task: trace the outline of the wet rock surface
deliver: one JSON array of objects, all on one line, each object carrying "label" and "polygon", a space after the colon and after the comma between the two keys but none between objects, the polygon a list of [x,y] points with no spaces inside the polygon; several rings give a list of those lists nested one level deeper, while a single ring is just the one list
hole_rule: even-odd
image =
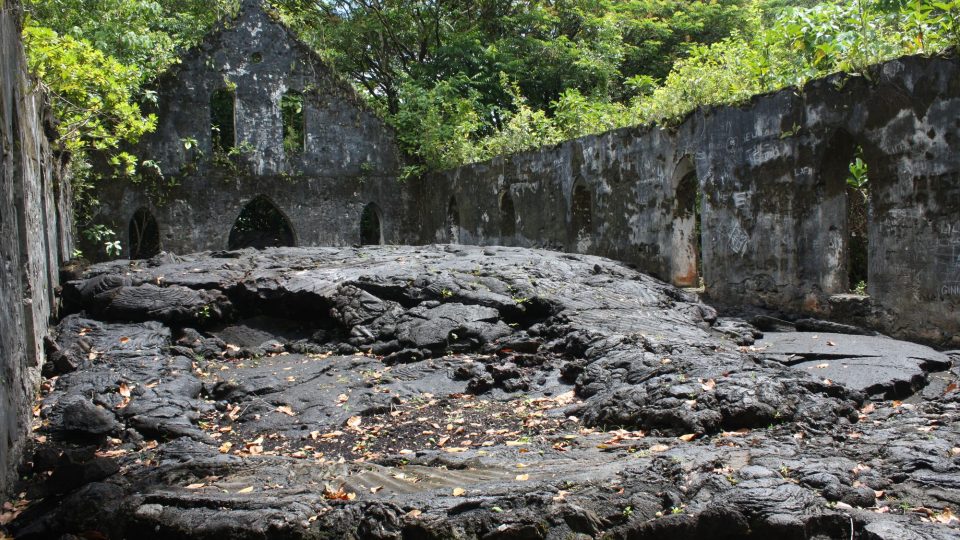
[{"label": "wet rock surface", "polygon": [[957,538],[953,511],[960,502],[957,355],[811,321],[820,332],[840,328],[843,333],[764,332],[742,319],[722,317],[694,296],[603,258],[522,249],[429,246],[250,250],[97,265],[65,286],[64,299],[71,312],[55,329],[31,458],[23,467],[23,499],[4,514],[17,538],[514,538]]}]

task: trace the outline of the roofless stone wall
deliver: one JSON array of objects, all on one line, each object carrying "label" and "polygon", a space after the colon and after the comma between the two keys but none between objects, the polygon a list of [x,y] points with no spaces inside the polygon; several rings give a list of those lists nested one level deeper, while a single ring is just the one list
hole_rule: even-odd
[{"label": "roofless stone wall", "polygon": [[[709,296],[723,303],[756,305],[845,317],[898,336],[947,345],[960,345],[960,64],[956,58],[907,57],[875,66],[867,76],[839,75],[752,99],[747,105],[697,110],[676,128],[629,128],[568,141],[554,147],[504,157],[431,176],[421,184],[419,216],[424,226],[421,240],[548,247],[613,257],[678,285],[690,286],[702,281]],[[859,154],[868,167],[868,201],[847,186],[850,162]],[[844,295],[861,279],[866,281],[869,298]]]},{"label": "roofless stone wall", "polygon": [[[261,6],[260,0],[245,0],[238,17],[226,19],[197,46],[184,54],[180,63],[156,81],[158,130],[145,136],[133,152],[154,164],[139,167],[146,178],[136,183],[125,177],[102,184],[100,221],[117,231],[125,249],[123,257],[146,258],[161,250],[179,253],[268,245],[349,245],[359,243],[403,243],[399,232],[413,229],[402,221],[406,207],[401,183],[397,181],[401,163],[393,132],[328,65]],[[251,204],[269,208],[285,226],[280,238],[230,238]],[[369,229],[364,236],[362,223]]]},{"label": "roofless stone wall", "polygon": [[[674,128],[644,127],[622,129],[440,173],[406,185],[397,181],[402,164],[392,131],[313,53],[254,0],[246,0],[238,18],[226,21],[157,83],[159,130],[144,139],[136,153],[155,162],[159,176],[139,183],[121,180],[103,185],[101,219],[127,239],[125,257],[146,258],[162,250],[184,252],[268,245],[335,245],[426,242],[536,246],[614,257],[679,286],[703,286],[717,302],[804,311],[875,327],[893,335],[946,345],[960,343],[960,215],[960,66],[955,58],[907,57],[873,67],[866,76],[838,75],[751,99],[743,106],[700,109]],[[867,189],[849,188],[850,163],[858,156],[867,165]],[[870,297],[847,295],[863,281]],[[263,234],[256,230],[262,217],[273,221]]]},{"label": "roofless stone wall", "polygon": [[54,292],[58,282],[59,263],[67,259],[72,250],[72,220],[68,181],[63,181],[63,163],[52,153],[45,129],[50,121],[43,97],[32,90],[25,68],[20,38],[20,16],[18,2],[0,2],[0,142],[2,149],[0,160],[0,307],[0,473],[0,500],[7,494],[15,477],[23,441],[30,424],[31,408],[39,378],[44,349],[43,338],[56,304]]}]

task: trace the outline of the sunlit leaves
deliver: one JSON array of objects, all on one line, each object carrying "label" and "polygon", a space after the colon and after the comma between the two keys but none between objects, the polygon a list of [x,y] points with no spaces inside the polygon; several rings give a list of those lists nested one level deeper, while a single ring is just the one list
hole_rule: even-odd
[{"label": "sunlit leaves", "polygon": [[749,0],[682,1],[678,0],[592,0],[441,2],[405,0],[276,0],[285,20],[347,76],[378,110],[384,111],[397,130],[402,145],[422,163],[432,168],[444,168],[502,153],[509,153],[612,127],[623,119],[627,101],[667,73],[675,60],[684,56],[692,43],[716,41],[743,24]]},{"label": "sunlit leaves", "polygon": [[[61,143],[67,149],[73,151],[82,149],[103,150],[114,148],[122,141],[133,141],[155,127],[156,117],[143,114],[134,100],[140,80],[140,72],[134,67],[125,65],[92,46],[89,42],[68,36],[62,36],[47,28],[27,27],[24,32],[30,67],[49,93],[60,122]],[[116,164],[126,167],[130,162],[130,156],[117,156]]]}]

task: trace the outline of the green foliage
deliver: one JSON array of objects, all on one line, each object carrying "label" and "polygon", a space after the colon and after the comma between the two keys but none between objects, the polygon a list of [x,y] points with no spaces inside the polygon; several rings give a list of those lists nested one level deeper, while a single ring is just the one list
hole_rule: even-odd
[{"label": "green foliage", "polygon": [[[156,128],[156,117],[142,110],[142,105],[153,103],[157,96],[144,85],[176,61],[178,49],[196,42],[216,20],[232,9],[233,0],[174,0],[161,2],[146,0],[25,0],[24,38],[29,65],[39,83],[51,98],[51,105],[60,123],[58,145],[71,153],[78,228],[83,232],[93,227],[98,203],[97,176],[89,161],[93,152],[103,157],[113,168],[113,175],[135,178],[143,165],[155,173],[155,163],[140,163],[139,157],[126,150],[144,134]],[[119,242],[106,243],[98,241],[108,256],[119,255]],[[94,236],[103,232],[94,229]]]},{"label": "green foliage", "polygon": [[867,289],[867,284],[864,280],[859,280],[851,292],[857,295],[862,296],[868,296]]},{"label": "green foliage", "polygon": [[[69,151],[116,149],[122,141],[133,141],[155,127],[156,119],[153,115],[143,115],[135,98],[141,75],[134,67],[125,65],[92,46],[89,42],[68,36],[62,36],[47,28],[28,26],[25,30],[25,41],[31,69],[50,94],[60,122],[61,138],[59,142]],[[121,152],[115,155],[116,163],[126,170],[136,161],[130,156]]]},{"label": "green foliage", "polygon": [[[353,83],[365,99],[395,127],[400,143],[416,160],[404,168],[403,179],[413,178],[430,169],[441,169],[638,123],[676,123],[697,107],[741,103],[756,94],[806,82],[829,73],[848,71],[869,75],[868,65],[908,53],[932,54],[960,44],[960,0],[527,0],[478,0],[470,3],[409,0],[270,0],[280,17]],[[178,50],[197,42],[215,21],[234,12],[238,0],[28,0],[27,39],[31,65],[51,94],[62,125],[62,144],[79,156],[76,166],[79,198],[87,205],[97,198],[84,153],[105,152],[118,172],[133,176],[145,166],[122,148],[155,127],[156,120],[140,107],[156,98],[144,85],[176,61]],[[283,100],[284,145],[288,154],[303,149],[302,102]],[[224,116],[220,160],[232,163],[239,153]],[[189,151],[196,141],[184,140]]]},{"label": "green foliage", "polygon": [[[118,257],[122,251],[121,241],[117,240],[115,231],[101,224],[96,224],[83,229],[82,234],[86,240],[91,245],[102,245],[106,254],[111,257]],[[82,253],[78,250],[74,255],[77,257],[82,256]]]},{"label": "green foliage", "polygon": [[854,160],[850,163],[849,168],[850,175],[847,179],[847,185],[866,194],[868,187],[868,164],[863,160],[862,153],[862,149],[858,148]]},{"label": "green foliage", "polygon": [[751,47],[741,38],[735,36],[711,45],[700,45],[692,48],[689,57],[678,62],[662,84],[648,96],[636,100],[632,103],[630,121],[634,123],[678,121],[695,108],[702,105],[733,103],[743,100],[765,89],[761,83],[768,69],[761,52]]},{"label": "green foliage", "polygon": [[506,79],[506,75],[502,75],[505,87],[511,88],[511,95],[515,112],[506,114],[502,127],[490,136],[482,140],[479,146],[479,151],[486,156],[509,154],[515,153],[531,147],[538,147],[554,144],[562,140],[561,133],[544,111],[531,108],[521,93],[519,87],[515,85],[511,87]]},{"label": "green foliage", "polygon": [[573,88],[565,90],[558,99],[551,104],[553,123],[559,132],[559,136],[561,140],[573,138],[593,133],[598,133],[619,127],[618,119],[627,113],[627,107],[622,103],[593,99],[581,94],[579,90]]},{"label": "green foliage", "polygon": [[470,137],[482,127],[478,106],[479,98],[476,90],[471,87],[470,82],[466,77],[456,77],[449,80],[440,81],[427,90],[415,84],[406,84],[398,89],[404,105],[389,119],[397,131],[398,141],[424,163],[437,168],[450,167],[476,159],[479,155]]},{"label": "green foliage", "polygon": [[813,78],[840,71],[866,73],[869,65],[911,52],[933,53],[960,42],[960,0],[933,2],[929,0],[725,0],[682,2],[670,0],[626,0],[484,1],[469,3],[417,2],[413,0],[277,0],[284,17],[344,73],[356,82],[360,92],[396,126],[404,147],[420,160],[422,168],[444,168],[632,124],[679,121],[698,106],[741,103],[755,94],[806,83]]},{"label": "green foliage", "polygon": [[303,106],[303,96],[298,93],[289,92],[282,97],[280,106],[284,132],[283,145],[286,155],[290,156],[300,154],[304,151],[305,143],[305,128]]},{"label": "green foliage", "polygon": [[275,0],[284,20],[350,79],[375,108],[385,113],[400,135],[402,145],[427,168],[444,168],[506,152],[511,152],[621,125],[629,100],[648,91],[697,43],[709,43],[724,38],[748,19],[750,0],[482,0],[475,2],[424,2],[413,0]]}]

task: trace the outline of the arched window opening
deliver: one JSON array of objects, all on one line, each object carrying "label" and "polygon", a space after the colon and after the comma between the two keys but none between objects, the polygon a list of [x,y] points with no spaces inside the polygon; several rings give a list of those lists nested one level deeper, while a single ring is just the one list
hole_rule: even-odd
[{"label": "arched window opening", "polygon": [[454,195],[450,200],[448,205],[447,220],[446,225],[447,223],[448,242],[452,244],[456,244],[460,243],[460,213],[457,201]]},{"label": "arched window opening", "polygon": [[133,215],[129,223],[128,233],[129,235],[129,259],[147,259],[160,253],[160,237],[158,223],[152,214],[145,208],[140,208]]},{"label": "arched window opening", "polygon": [[510,191],[506,191],[501,194],[499,207],[501,220],[500,227],[502,240],[508,241],[516,235],[516,215],[512,198]]},{"label": "arched window opening", "polygon": [[280,105],[283,127],[283,144],[284,150],[287,156],[297,155],[303,153],[305,146],[305,129],[304,102],[302,93],[294,91],[290,91],[282,96]]},{"label": "arched window opening", "polygon": [[360,223],[361,245],[379,245],[383,243],[382,228],[379,209],[374,203],[370,203],[364,209],[362,213]]},{"label": "arched window opening", "polygon": [[258,196],[245,206],[238,216],[229,236],[228,243],[228,248],[232,250],[250,247],[260,249],[268,247],[289,246],[295,245],[293,230],[287,219],[275,205],[263,196]]},{"label": "arched window opening", "polygon": [[222,88],[213,92],[210,101],[210,118],[212,147],[216,151],[227,152],[236,145],[235,128],[235,95],[233,91],[227,88]]},{"label": "arched window opening", "polygon": [[674,175],[675,197],[672,224],[671,257],[671,280],[674,285],[681,287],[699,287],[702,274],[702,232],[701,215],[702,193],[692,160],[688,156],[679,163]]},{"label": "arched window opening", "polygon": [[574,188],[572,195],[571,218],[573,237],[573,246],[576,252],[583,252],[588,251],[592,243],[593,228],[592,219],[592,196],[586,186],[582,184],[577,184]]}]

